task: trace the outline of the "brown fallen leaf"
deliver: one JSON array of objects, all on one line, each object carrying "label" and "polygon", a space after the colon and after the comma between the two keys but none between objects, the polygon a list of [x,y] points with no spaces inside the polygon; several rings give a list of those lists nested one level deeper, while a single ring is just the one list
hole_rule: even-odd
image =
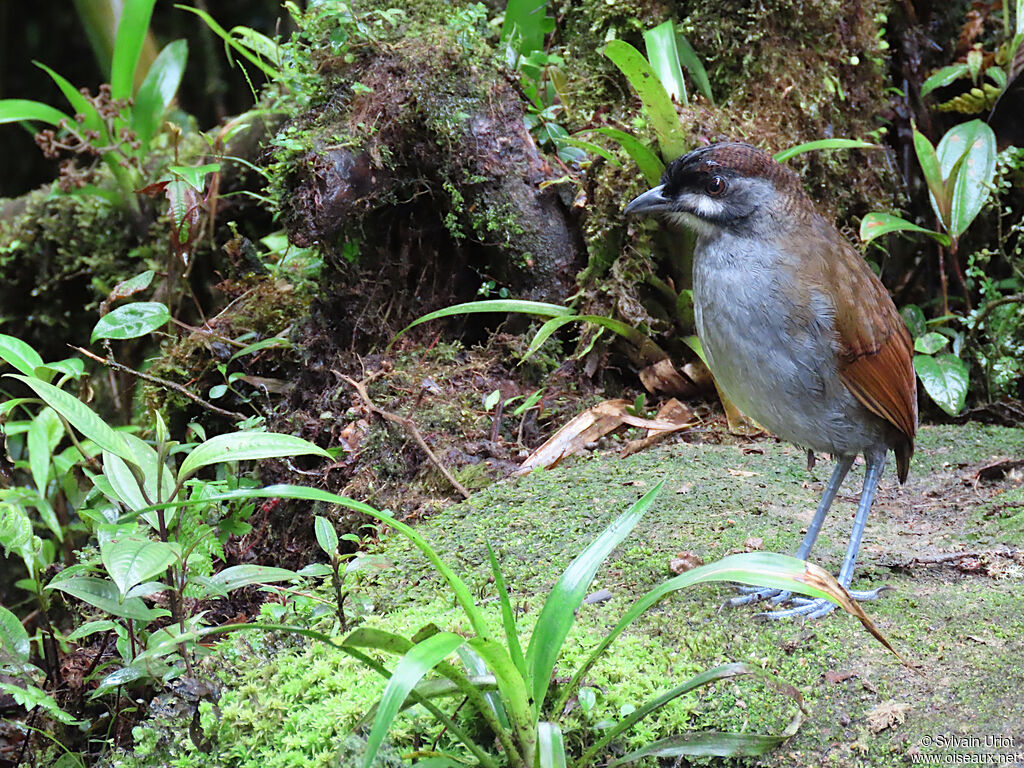
[{"label": "brown fallen leaf", "polygon": [[673,423],[678,426],[669,430],[659,429],[648,429],[645,437],[631,441],[620,451],[620,457],[626,457],[652,446],[666,437],[682,429],[696,424],[696,420],[692,409],[672,398],[661,405],[656,416],[657,421]]},{"label": "brown fallen leaf", "polygon": [[748,537],[744,542],[745,551],[755,551],[760,550],[763,546],[763,538],[759,537]]},{"label": "brown fallen leaf", "polygon": [[869,730],[876,734],[884,730],[904,723],[906,719],[906,713],[910,708],[909,704],[897,702],[892,700],[879,704],[867,713],[867,722]]},{"label": "brown fallen leaf", "polygon": [[670,560],[669,569],[673,574],[678,575],[699,566],[704,565],[704,560],[697,554],[691,551],[685,551],[678,554]]},{"label": "brown fallen leaf", "polygon": [[697,393],[697,387],[687,378],[679,373],[667,357],[655,363],[644,368],[639,371],[639,378],[647,391],[655,395],[673,395],[691,396]]},{"label": "brown fallen leaf", "polygon": [[602,437],[624,425],[656,430],[676,431],[682,427],[672,422],[645,419],[630,415],[627,410],[633,404],[623,399],[606,400],[579,414],[564,425],[542,445],[526,458],[515,474],[523,475],[539,467],[552,468],[568,456],[579,452]]},{"label": "brown fallen leaf", "polygon": [[827,683],[832,684],[836,684],[858,676],[858,673],[854,671],[833,671],[831,670],[824,673],[824,678]]}]

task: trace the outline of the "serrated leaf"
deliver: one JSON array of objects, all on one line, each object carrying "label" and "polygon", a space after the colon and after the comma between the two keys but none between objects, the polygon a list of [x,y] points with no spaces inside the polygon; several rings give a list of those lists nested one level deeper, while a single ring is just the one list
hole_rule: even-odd
[{"label": "serrated leaf", "polygon": [[100,318],[92,332],[91,341],[94,342],[99,339],[108,339],[123,340],[141,337],[154,331],[168,323],[171,318],[168,308],[161,302],[136,302],[119,307]]},{"label": "serrated leaf", "polygon": [[951,416],[956,416],[963,409],[969,384],[969,371],[965,363],[956,356],[948,353],[937,355],[915,355],[913,362],[915,370],[920,378],[928,394],[941,409]]}]

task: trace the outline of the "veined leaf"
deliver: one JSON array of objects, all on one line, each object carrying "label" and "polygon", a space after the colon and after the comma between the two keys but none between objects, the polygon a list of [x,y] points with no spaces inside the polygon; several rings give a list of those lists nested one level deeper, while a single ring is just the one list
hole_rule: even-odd
[{"label": "veined leaf", "polygon": [[264,459],[302,455],[316,455],[326,458],[331,458],[325,450],[301,438],[286,434],[266,432],[234,432],[213,437],[197,446],[182,463],[177,478],[181,483],[202,467],[220,462]]},{"label": "veined leaf", "polygon": [[948,235],[916,225],[900,217],[889,214],[877,212],[867,213],[862,220],[860,231],[860,236],[863,242],[867,243],[881,236],[898,231],[918,232],[929,236],[945,246],[949,246],[951,241]]}]

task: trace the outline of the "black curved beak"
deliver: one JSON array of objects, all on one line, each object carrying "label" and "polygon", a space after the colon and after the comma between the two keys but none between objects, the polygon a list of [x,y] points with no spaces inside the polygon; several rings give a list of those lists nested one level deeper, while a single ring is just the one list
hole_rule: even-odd
[{"label": "black curved beak", "polygon": [[650,214],[659,212],[669,210],[672,203],[671,199],[664,196],[664,185],[659,185],[640,195],[631,201],[624,209],[624,214]]}]

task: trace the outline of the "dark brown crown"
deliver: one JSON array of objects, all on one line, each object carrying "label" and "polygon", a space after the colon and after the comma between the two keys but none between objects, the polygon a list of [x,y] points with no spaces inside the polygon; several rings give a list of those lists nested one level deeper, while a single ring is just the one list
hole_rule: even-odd
[{"label": "dark brown crown", "polygon": [[767,152],[747,144],[736,142],[724,142],[694,150],[672,161],[661,176],[667,194],[672,195],[687,187],[703,188],[706,182],[716,175],[728,178],[737,176],[763,178],[771,182],[778,191],[796,198],[803,198],[802,187],[798,176],[791,170],[775,161]]}]

